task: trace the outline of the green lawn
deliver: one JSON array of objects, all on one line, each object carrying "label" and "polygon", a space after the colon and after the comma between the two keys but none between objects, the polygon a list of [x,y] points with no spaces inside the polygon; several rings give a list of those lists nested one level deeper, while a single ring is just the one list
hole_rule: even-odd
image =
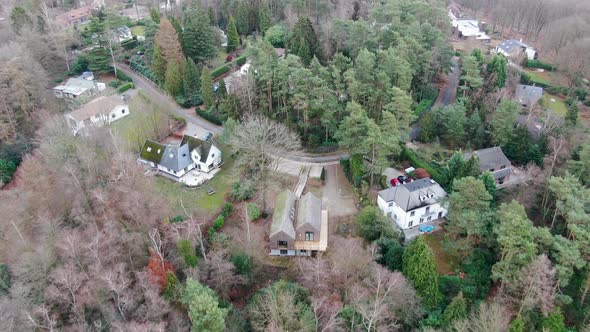
[{"label": "green lawn", "polygon": [[225,48],[219,47],[217,51],[217,55],[213,58],[207,61],[207,64],[211,67],[211,71],[212,70],[221,66],[224,65],[228,54],[225,52]]},{"label": "green lawn", "polygon": [[143,26],[135,26],[131,27],[132,36],[145,36],[145,27]]},{"label": "green lawn", "polygon": [[[184,214],[181,203],[190,211],[196,212],[195,217],[204,218],[210,218],[214,216],[215,212],[221,209],[225,202],[225,195],[231,191],[231,185],[239,179],[239,172],[236,164],[234,160],[230,158],[229,149],[222,148],[224,159],[224,164],[221,170],[217,173],[213,179],[206,184],[198,188],[190,188],[166,178],[160,177],[156,178],[156,186],[160,193],[168,199],[170,210],[175,215]],[[207,194],[209,188],[213,188],[216,192],[211,195]]]},{"label": "green lawn", "polygon": [[551,82],[551,77],[549,73],[550,72],[539,72],[527,70],[526,73],[530,76],[532,80],[539,83],[548,84],[553,84],[553,82]]},{"label": "green lawn", "polygon": [[[556,114],[564,118],[567,112],[567,108],[563,100],[557,96],[549,94],[545,92],[543,96],[542,101],[543,105],[548,109],[552,111]],[[553,99],[556,101],[551,101],[551,99]]]},{"label": "green lawn", "polygon": [[439,274],[444,275],[451,275],[455,274],[455,267],[458,266],[458,262],[457,258],[450,255],[444,250],[443,244],[445,232],[444,230],[439,230],[433,233],[424,235],[426,242],[433,252],[435,257]]}]

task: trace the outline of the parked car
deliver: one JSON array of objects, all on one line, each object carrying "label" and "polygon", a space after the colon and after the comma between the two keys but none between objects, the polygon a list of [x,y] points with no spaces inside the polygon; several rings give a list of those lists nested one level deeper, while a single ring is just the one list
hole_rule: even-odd
[{"label": "parked car", "polygon": [[411,181],[408,179],[409,178],[403,175],[401,175],[396,178],[402,183],[407,183]]},{"label": "parked car", "polygon": [[419,227],[420,233],[430,233],[434,231],[435,230],[435,226],[431,225],[422,225]]},{"label": "parked car", "polygon": [[402,184],[397,178],[392,178],[394,179],[391,179],[390,183],[392,187],[394,187],[398,186]]}]

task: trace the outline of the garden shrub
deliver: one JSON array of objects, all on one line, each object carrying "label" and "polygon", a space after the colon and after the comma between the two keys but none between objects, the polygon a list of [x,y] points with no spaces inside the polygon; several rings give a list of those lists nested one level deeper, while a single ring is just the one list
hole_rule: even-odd
[{"label": "garden shrub", "polygon": [[0,187],[4,186],[3,185],[9,183],[17,169],[17,164],[12,161],[8,160],[0,159]]},{"label": "garden shrub", "polygon": [[178,280],[176,276],[173,271],[169,270],[166,273],[166,285],[163,291],[163,296],[166,300],[171,301],[175,300],[177,296],[177,292]]},{"label": "garden shrub", "polygon": [[131,82],[127,82],[129,83],[126,83],[117,88],[117,92],[122,93],[130,89],[134,88],[134,84]]},{"label": "garden shrub", "polygon": [[84,72],[89,70],[88,69],[89,61],[87,57],[84,55],[79,55],[78,57],[73,64],[72,64],[70,73],[73,75],[79,75]]},{"label": "garden shrub", "polygon": [[213,227],[215,231],[219,231],[224,225],[225,221],[225,218],[221,215],[220,215],[214,220]]},{"label": "garden shrub", "polygon": [[183,215],[177,215],[173,217],[168,220],[172,223],[176,223],[181,222],[185,220],[185,216]]},{"label": "garden shrub", "polygon": [[529,68],[536,68],[543,69],[548,71],[552,71],[556,68],[552,65],[548,63],[543,62],[539,60],[528,60],[526,66]]},{"label": "garden shrub", "polygon": [[254,203],[249,203],[246,205],[247,213],[248,217],[250,221],[255,221],[260,218],[261,213],[259,207]]},{"label": "garden shrub", "polygon": [[121,45],[124,49],[129,50],[134,49],[137,45],[138,43],[136,39],[132,39],[125,41],[121,42]]},{"label": "garden shrub", "polygon": [[11,275],[7,265],[5,264],[0,264],[0,295],[8,293],[11,286]]},{"label": "garden shrub", "polygon": [[198,258],[196,255],[195,250],[189,240],[183,239],[184,240],[179,240],[176,244],[178,253],[183,259],[186,265],[190,267],[195,267],[198,263]]},{"label": "garden shrub", "polygon": [[241,252],[236,254],[232,255],[231,259],[233,264],[234,264],[237,273],[243,275],[250,275],[252,271],[252,267],[253,263],[252,257],[244,253]]},{"label": "garden shrub", "polygon": [[132,78],[130,77],[122,71],[121,70],[117,70],[117,74],[116,77],[120,80],[126,82],[133,82]]},{"label": "garden shrub", "polygon": [[223,123],[224,122],[215,115],[211,113],[211,109],[210,111],[204,111],[200,109],[197,107],[195,110],[197,114],[208,121],[218,125],[222,125]]},{"label": "garden shrub", "polygon": [[235,61],[237,64],[238,65],[240,66],[245,64],[247,60],[247,57],[246,56],[243,56],[236,58]]},{"label": "garden shrub", "polygon": [[247,200],[253,197],[255,192],[254,183],[250,181],[245,181],[247,182],[237,182],[232,185],[232,191],[231,195],[233,200],[238,201],[242,201]]},{"label": "garden shrub", "polygon": [[110,87],[113,88],[117,88],[123,83],[120,80],[116,79],[113,80],[108,83],[109,88]]},{"label": "garden shrub", "polygon": [[226,202],[224,205],[223,209],[221,213],[221,215],[225,218],[226,218],[231,214],[233,210],[233,206],[230,202]]},{"label": "garden shrub", "polygon": [[573,91],[573,92],[575,96],[578,100],[583,101],[586,99],[588,93],[585,89],[581,88],[575,88]]},{"label": "garden shrub", "polygon": [[419,116],[430,108],[434,102],[434,100],[428,99],[423,99],[416,107],[414,111],[415,116]]}]

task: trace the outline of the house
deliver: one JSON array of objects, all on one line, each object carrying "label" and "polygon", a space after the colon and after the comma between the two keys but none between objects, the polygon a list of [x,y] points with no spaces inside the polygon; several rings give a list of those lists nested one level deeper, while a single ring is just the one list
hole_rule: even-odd
[{"label": "house", "polygon": [[93,100],[79,108],[66,114],[65,117],[68,124],[75,134],[79,133],[84,128],[91,126],[100,127],[111,123],[129,115],[129,108],[119,96],[113,95],[115,96],[102,96]]},{"label": "house", "polygon": [[380,210],[398,226],[402,230],[406,230],[420,225],[427,222],[440,219],[446,216],[448,212],[442,202],[447,195],[443,188],[435,181],[430,178],[423,178],[411,182],[386,189],[378,192],[377,203]]},{"label": "house", "polygon": [[67,27],[76,26],[81,24],[85,24],[89,22],[92,15],[92,6],[85,6],[75,9],[74,9],[56,16],[56,21],[59,25],[63,27]]},{"label": "house", "polygon": [[451,24],[454,30],[458,33],[459,37],[465,38],[470,37],[474,37],[479,40],[484,40],[488,41],[492,39],[481,31],[479,21],[474,19],[459,18],[451,8],[448,14],[451,20]]},{"label": "house", "polygon": [[544,91],[542,87],[531,86],[527,85],[518,84],[515,93],[515,100],[519,102],[522,106],[527,107],[531,107],[537,104],[542,97]]},{"label": "house", "polygon": [[318,252],[326,251],[328,240],[328,217],[327,210],[323,210],[321,199],[309,192],[298,200],[296,195],[290,191],[285,191],[278,195],[273,215],[273,219],[269,235],[270,247],[270,255],[285,256],[311,256]]},{"label": "house", "polygon": [[61,98],[72,99],[76,99],[82,96],[90,96],[94,95],[100,91],[104,90],[107,86],[103,83],[84,78],[84,73],[81,77],[71,78],[67,80],[64,84],[54,87],[53,90],[56,97]]},{"label": "house", "polygon": [[522,40],[517,40],[511,39],[505,41],[499,45],[495,49],[496,53],[502,54],[507,57],[518,57],[524,53],[530,61],[531,60],[536,59],[537,55],[536,51],[531,47],[523,43]]},{"label": "house", "polygon": [[481,172],[490,171],[498,184],[502,184],[512,173],[511,164],[509,159],[505,155],[500,147],[493,147],[474,151],[473,153],[466,153],[463,157],[467,160],[474,156],[478,157]]},{"label": "house", "polygon": [[200,172],[208,173],[220,166],[222,162],[222,155],[220,150],[211,142],[202,140],[188,135],[184,135],[180,144],[176,145],[172,144],[165,145],[149,140],[146,141],[141,151],[139,160],[155,168],[164,173],[172,176],[176,178],[180,178],[191,171],[196,170]]},{"label": "house", "polygon": [[126,26],[122,26],[113,30],[113,41],[116,42],[120,43],[128,40],[132,40],[133,36],[130,28]]},{"label": "house", "polygon": [[94,81],[94,75],[92,71],[84,71],[78,78],[80,79],[84,79],[90,81]]},{"label": "house", "polygon": [[225,32],[221,29],[217,27],[216,28],[217,32],[220,37],[221,43],[221,47],[227,47],[228,42],[228,38]]},{"label": "house", "polygon": [[240,69],[230,74],[223,79],[225,83],[227,92],[230,93],[236,91],[239,87],[243,78],[243,77],[247,76],[251,67],[251,62],[247,62],[239,68]]}]

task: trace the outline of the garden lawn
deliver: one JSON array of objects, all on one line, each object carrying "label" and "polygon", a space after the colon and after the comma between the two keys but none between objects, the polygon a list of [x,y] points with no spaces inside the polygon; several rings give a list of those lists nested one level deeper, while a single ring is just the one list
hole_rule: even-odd
[{"label": "garden lawn", "polygon": [[210,67],[211,71],[225,64],[225,61],[228,55],[225,51],[225,48],[220,47],[217,51],[217,55],[213,58],[207,61],[208,66]]},{"label": "garden lawn", "polygon": [[540,72],[527,70],[526,72],[531,78],[534,82],[536,82],[544,84],[553,84],[553,82],[551,82],[551,78],[549,74],[550,73],[546,71],[544,72]]},{"label": "garden lawn", "polygon": [[[179,183],[166,178],[160,177],[156,177],[156,188],[168,201],[172,215],[185,215],[181,205],[181,201],[186,209],[195,213],[195,217],[209,219],[213,217],[223,206],[225,202],[225,197],[231,190],[231,185],[239,179],[239,171],[235,161],[230,156],[229,149],[222,148],[224,164],[214,178],[207,183],[197,188],[191,188]],[[208,195],[209,188],[213,188],[216,192],[212,195]]]},{"label": "garden lawn", "polygon": [[440,275],[455,275],[455,268],[458,264],[457,258],[450,255],[444,250],[443,244],[445,232],[444,230],[439,230],[431,234],[421,235],[425,237],[426,242],[433,252],[435,257],[435,260],[437,264],[437,268]]},{"label": "garden lawn", "polygon": [[[545,92],[542,99],[543,104],[545,107],[561,117],[565,117],[565,116],[567,112],[567,107],[564,102],[560,97],[553,95],[549,94]],[[551,99],[553,99],[556,101],[551,101]]]},{"label": "garden lawn", "polygon": [[143,26],[135,26],[131,27],[132,36],[145,36],[145,27]]}]

